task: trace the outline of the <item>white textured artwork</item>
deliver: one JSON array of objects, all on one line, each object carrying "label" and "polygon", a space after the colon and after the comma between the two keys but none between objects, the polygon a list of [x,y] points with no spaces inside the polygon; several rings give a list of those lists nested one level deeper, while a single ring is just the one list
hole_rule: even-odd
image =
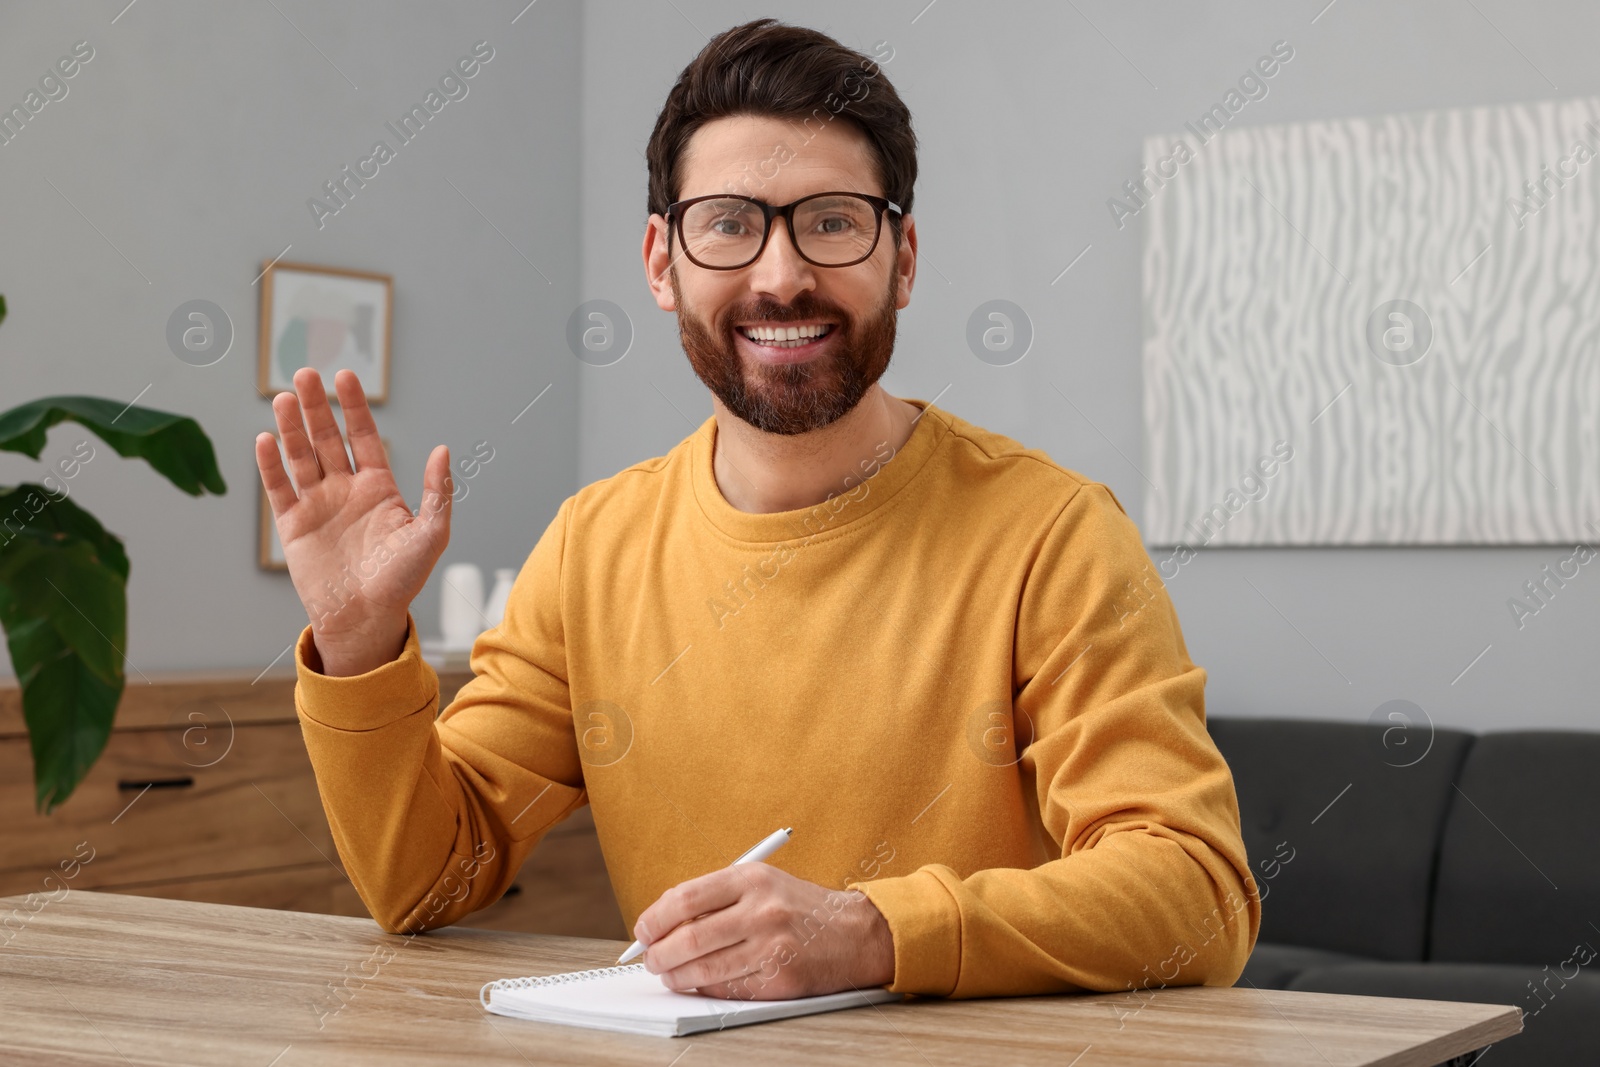
[{"label": "white textured artwork", "polygon": [[1150,544],[1571,544],[1600,538],[1600,123],[1600,97],[1213,131],[1203,128],[1145,140],[1144,196],[1133,205],[1144,223],[1144,399],[1147,490],[1143,529]]}]

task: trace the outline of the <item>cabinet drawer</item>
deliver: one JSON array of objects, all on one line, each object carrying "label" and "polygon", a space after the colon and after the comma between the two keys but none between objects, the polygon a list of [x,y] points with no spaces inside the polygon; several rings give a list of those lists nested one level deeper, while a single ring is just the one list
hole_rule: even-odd
[{"label": "cabinet drawer", "polygon": [[116,730],[88,776],[64,805],[46,817],[35,813],[28,741],[20,738],[0,739],[0,809],[6,824],[4,847],[0,852],[0,894],[40,891],[42,879],[66,861],[93,852],[69,884],[80,889],[181,879],[337,860],[297,722],[213,727],[208,749],[186,744],[184,728]]},{"label": "cabinet drawer", "polygon": [[[0,816],[6,828],[0,840],[0,895],[54,891],[61,886],[276,909],[367,916],[366,909],[342,873],[297,721],[214,724],[202,736],[185,727],[117,729],[102,755],[68,801],[47,817],[34,811],[31,756],[25,736],[0,737]],[[459,925],[505,930],[625,939],[622,918],[611,888],[588,806],[584,806],[548,832],[501,901],[463,919]],[[76,874],[65,880],[63,864]]]},{"label": "cabinet drawer", "polygon": [[[460,920],[456,925],[497,930],[628,940],[592,824],[582,821],[569,829],[570,818],[539,843],[503,899]],[[164,883],[110,888],[114,891],[164,898],[362,917],[369,916],[357,893],[338,869],[319,860],[294,867]]]}]

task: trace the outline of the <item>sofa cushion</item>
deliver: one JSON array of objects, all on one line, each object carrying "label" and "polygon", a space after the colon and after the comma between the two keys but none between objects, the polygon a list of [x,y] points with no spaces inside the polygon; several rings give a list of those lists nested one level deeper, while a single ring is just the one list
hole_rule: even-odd
[{"label": "sofa cushion", "polygon": [[1444,818],[1454,793],[1452,785],[1473,736],[1460,730],[1434,729],[1426,722],[1371,724],[1306,720],[1211,718],[1207,727],[1234,774],[1245,844],[1264,903],[1260,940],[1346,953],[1378,960],[1424,960],[1435,861]]},{"label": "sofa cushion", "polygon": [[1594,1067],[1600,1047],[1600,976],[1573,966],[1559,969],[1507,964],[1390,963],[1386,964],[1355,964],[1316,968],[1301,973],[1290,982],[1289,989],[1317,992],[1512,1005],[1522,1009],[1523,1033],[1496,1043],[1484,1063],[1499,1067]]},{"label": "sofa cushion", "polygon": [[1291,979],[1307,969],[1346,963],[1372,962],[1363,958],[1322,949],[1258,941],[1236,985],[1259,988],[1286,989]]},{"label": "sofa cushion", "polygon": [[1600,947],[1600,908],[1600,847],[1600,789],[1594,784],[1600,763],[1600,733],[1568,731],[1520,731],[1480,735],[1461,770],[1443,837],[1433,923],[1431,960],[1556,965],[1570,956],[1579,943]]}]

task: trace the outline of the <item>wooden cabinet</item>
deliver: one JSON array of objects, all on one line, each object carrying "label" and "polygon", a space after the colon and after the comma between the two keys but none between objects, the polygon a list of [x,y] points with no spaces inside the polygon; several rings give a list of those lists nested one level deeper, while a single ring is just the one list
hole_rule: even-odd
[{"label": "wooden cabinet", "polygon": [[[360,917],[368,913],[342,872],[293,707],[293,674],[258,679],[226,675],[195,675],[129,679],[106,750],[69,800],[48,816],[36,813],[29,745],[14,685],[0,691],[0,895],[60,892],[62,887]],[[530,932],[627,939],[587,808],[583,808],[545,836],[503,900],[462,920],[460,925]],[[440,673],[441,693],[453,695],[471,674]]]}]

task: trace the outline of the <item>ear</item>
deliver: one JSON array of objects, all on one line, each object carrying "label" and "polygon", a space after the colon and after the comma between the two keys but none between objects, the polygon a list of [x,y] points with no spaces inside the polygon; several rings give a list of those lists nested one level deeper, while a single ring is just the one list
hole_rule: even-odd
[{"label": "ear", "polygon": [[676,311],[676,303],[668,272],[670,261],[668,250],[668,230],[665,216],[653,213],[648,219],[642,247],[642,254],[648,285],[659,307],[665,311]]},{"label": "ear", "polygon": [[917,236],[914,217],[908,214],[902,217],[902,239],[896,265],[899,282],[896,300],[896,309],[903,309],[909,305],[917,266]]}]

